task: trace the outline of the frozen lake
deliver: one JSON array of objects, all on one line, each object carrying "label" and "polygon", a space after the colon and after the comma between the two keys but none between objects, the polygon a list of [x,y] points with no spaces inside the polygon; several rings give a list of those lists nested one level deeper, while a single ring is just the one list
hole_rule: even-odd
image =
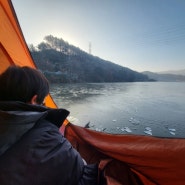
[{"label": "frozen lake", "polygon": [[83,126],[89,123],[90,128],[98,131],[102,131],[110,133],[128,134],[151,135],[161,137],[180,137],[185,138],[185,83],[181,82],[138,82],[134,83],[94,83],[72,84],[51,84],[51,94],[58,106],[69,110],[70,114],[69,119],[72,123]]}]

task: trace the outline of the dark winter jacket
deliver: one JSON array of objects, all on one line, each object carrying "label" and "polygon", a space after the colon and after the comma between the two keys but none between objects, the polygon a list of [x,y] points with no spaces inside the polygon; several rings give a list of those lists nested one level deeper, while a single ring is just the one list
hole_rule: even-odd
[{"label": "dark winter jacket", "polygon": [[60,133],[59,128],[68,115],[68,111],[64,109],[51,109],[41,106],[27,104],[19,102],[0,102],[0,185],[62,185],[95,184],[96,174],[95,166],[84,165],[84,163],[80,155]]}]

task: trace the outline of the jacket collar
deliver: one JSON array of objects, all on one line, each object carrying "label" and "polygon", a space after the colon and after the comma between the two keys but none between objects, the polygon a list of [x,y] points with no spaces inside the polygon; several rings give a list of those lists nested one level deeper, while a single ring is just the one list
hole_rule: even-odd
[{"label": "jacket collar", "polygon": [[45,119],[57,126],[60,127],[70,112],[64,109],[52,109],[42,106],[26,104],[21,102],[10,102],[0,101],[0,156],[17,141],[20,139],[23,134],[24,134],[34,126],[36,122],[40,120],[41,119]]},{"label": "jacket collar", "polygon": [[12,119],[14,123],[22,121],[24,121],[24,123],[31,122],[35,122],[40,119],[43,118],[51,122],[57,126],[60,127],[63,122],[69,114],[69,113],[70,112],[65,109],[52,109],[44,106],[28,104],[22,102],[10,101],[0,101],[0,119],[3,121],[2,119],[5,119],[7,121],[12,121]]}]

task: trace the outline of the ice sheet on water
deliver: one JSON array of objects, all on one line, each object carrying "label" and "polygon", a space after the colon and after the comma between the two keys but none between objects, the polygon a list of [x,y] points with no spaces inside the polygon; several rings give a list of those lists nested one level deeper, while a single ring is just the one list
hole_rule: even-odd
[{"label": "ice sheet on water", "polygon": [[152,129],[149,127],[145,127],[144,133],[150,135],[152,135]]},{"label": "ice sheet on water", "polygon": [[153,130],[149,127],[145,127],[145,130],[150,131],[151,131]]},{"label": "ice sheet on water", "polygon": [[175,135],[176,133],[175,134],[176,130],[175,128],[168,128],[169,131],[171,135]]},{"label": "ice sheet on water", "polygon": [[126,132],[131,133],[132,131],[129,127],[128,127],[121,128],[121,131],[125,131]]},{"label": "ice sheet on water", "polygon": [[99,132],[102,132],[106,130],[106,128],[96,128],[95,130]]},{"label": "ice sheet on water", "polygon": [[71,116],[68,116],[67,119],[68,121],[74,124],[80,125],[79,124],[79,119],[75,117]]},{"label": "ice sheet on water", "polygon": [[169,131],[175,132],[177,130],[173,128],[169,128]]},{"label": "ice sheet on water", "polygon": [[152,131],[149,131],[146,130],[143,132],[149,135],[152,135]]},{"label": "ice sheet on water", "polygon": [[170,134],[172,135],[176,135],[174,134],[176,133],[171,131]]},{"label": "ice sheet on water", "polygon": [[137,125],[141,122],[135,118],[131,117],[129,120],[129,122],[130,122],[135,125]]}]

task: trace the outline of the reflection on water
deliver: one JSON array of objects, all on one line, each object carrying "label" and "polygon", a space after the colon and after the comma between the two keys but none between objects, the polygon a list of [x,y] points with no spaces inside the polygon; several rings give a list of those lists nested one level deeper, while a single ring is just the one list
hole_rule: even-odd
[{"label": "reflection on water", "polygon": [[184,83],[167,83],[157,82],[149,83],[102,83],[72,84],[51,85],[51,94],[59,107],[67,108],[71,112],[69,117],[70,121],[76,124],[84,126],[87,124],[90,129],[112,133],[127,134],[151,135],[163,137],[185,137],[185,87]]}]

